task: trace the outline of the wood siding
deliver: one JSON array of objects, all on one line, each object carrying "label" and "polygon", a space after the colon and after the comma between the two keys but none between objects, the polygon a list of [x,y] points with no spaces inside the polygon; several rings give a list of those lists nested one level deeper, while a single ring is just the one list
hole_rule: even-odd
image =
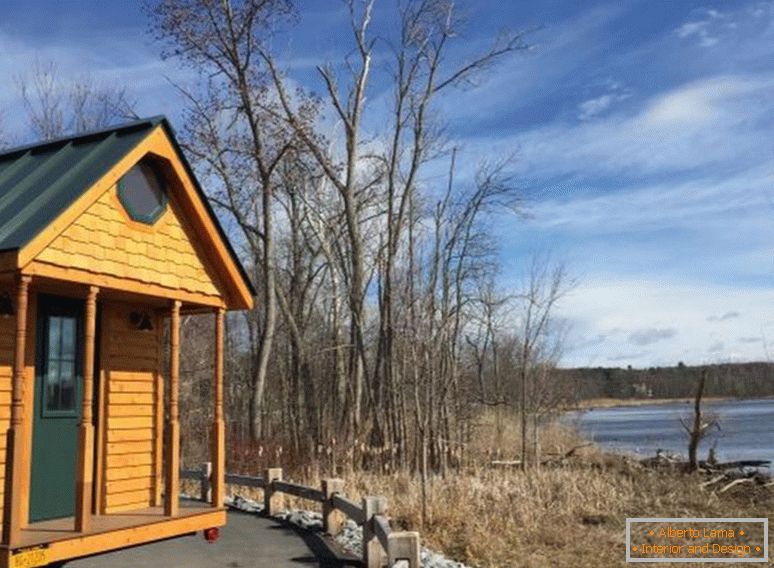
[{"label": "wood siding", "polygon": [[[6,439],[10,423],[12,396],[12,376],[14,353],[16,317],[12,316],[0,316],[0,518],[2,518],[5,481]],[[27,385],[24,395],[25,428],[29,428],[34,404],[35,342],[37,296],[32,292],[29,297],[25,364],[26,366],[25,381]],[[25,475],[20,481],[20,517],[22,526],[26,526],[29,506],[29,476]],[[29,442],[23,446],[26,453],[25,460],[30,459],[31,447],[31,430],[27,429],[22,436]],[[14,297],[14,289],[9,287],[0,289]]]},{"label": "wood siding", "polygon": [[2,515],[4,491],[6,451],[6,434],[10,424],[12,380],[12,368],[14,355],[15,333],[15,317],[0,317],[0,446],[0,513]]},{"label": "wood siding", "polygon": [[154,284],[173,290],[181,290],[213,297],[221,297],[213,271],[208,268],[204,256],[195,246],[196,236],[187,224],[174,199],[170,201],[163,216],[152,226],[131,221],[117,198],[117,189],[114,185],[107,191],[42,251],[34,260],[57,267],[83,270],[96,275],[104,275],[133,281],[139,284]]},{"label": "wood siding", "polygon": [[155,330],[139,332],[130,325],[131,311],[148,311],[141,306],[118,303],[104,303],[103,308],[102,333],[105,334],[101,359],[105,398],[103,407],[104,433],[101,438],[104,452],[102,483],[103,502],[100,508],[105,514],[150,506],[155,503],[158,482],[157,473],[160,449],[156,443],[159,425],[156,416],[160,401],[157,395],[161,354],[158,348],[160,319],[151,313]]}]

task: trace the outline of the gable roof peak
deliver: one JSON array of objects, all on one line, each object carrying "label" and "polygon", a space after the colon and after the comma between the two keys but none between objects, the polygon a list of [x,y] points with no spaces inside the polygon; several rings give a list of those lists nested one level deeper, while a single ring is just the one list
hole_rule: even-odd
[{"label": "gable roof peak", "polygon": [[208,219],[225,248],[224,259],[230,258],[236,266],[239,276],[251,295],[255,297],[255,289],[229,241],[181,148],[175,137],[173,128],[165,116],[154,116],[99,130],[18,147],[0,153],[0,251],[22,249],[49,226],[86,192],[110,172],[115,166],[143,144],[150,135],[160,127],[169,141],[184,174],[191,182],[192,192],[203,206],[202,217]]}]

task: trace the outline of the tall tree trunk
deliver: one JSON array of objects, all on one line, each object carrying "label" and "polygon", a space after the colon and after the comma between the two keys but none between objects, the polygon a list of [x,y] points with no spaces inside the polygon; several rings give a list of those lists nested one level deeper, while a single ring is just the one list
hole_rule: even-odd
[{"label": "tall tree trunk", "polygon": [[271,352],[275,335],[277,308],[275,271],[274,266],[274,244],[273,233],[272,192],[270,180],[264,180],[262,199],[263,242],[262,269],[264,281],[263,286],[263,305],[265,312],[263,330],[258,349],[258,360],[253,381],[251,408],[252,419],[251,430],[251,437],[254,441],[260,439],[263,435],[263,410],[266,380]]},{"label": "tall tree trunk", "polygon": [[689,455],[689,471],[693,472],[697,470],[698,466],[697,452],[702,436],[703,429],[702,424],[702,413],[701,408],[707,373],[706,369],[703,369],[697,384],[697,388],[694,400],[694,416],[693,425],[690,433],[688,453]]}]

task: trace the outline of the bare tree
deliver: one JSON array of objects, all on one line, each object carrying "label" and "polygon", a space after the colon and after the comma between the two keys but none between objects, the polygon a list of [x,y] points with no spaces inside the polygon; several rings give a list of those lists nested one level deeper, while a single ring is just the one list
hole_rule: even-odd
[{"label": "bare tree", "polygon": [[55,62],[51,61],[47,62],[36,61],[30,72],[15,78],[20,97],[27,115],[27,123],[33,137],[37,140],[47,140],[73,133],[99,129],[137,116],[134,110],[135,103],[128,96],[124,88],[111,85],[101,85],[89,76],[83,76],[72,79],[63,79]]},{"label": "bare tree", "polygon": [[697,381],[696,392],[694,398],[694,406],[693,419],[690,426],[687,419],[681,419],[681,424],[686,431],[689,437],[688,450],[688,471],[693,472],[697,470],[698,466],[698,458],[697,456],[699,444],[713,428],[720,428],[717,416],[711,415],[703,415],[702,410],[702,403],[708,371],[705,367],[701,372]]},{"label": "bare tree", "polygon": [[349,362],[349,381],[357,387],[353,404],[353,426],[357,429],[360,419],[360,386],[366,379],[367,361],[365,339],[366,254],[362,229],[368,215],[369,190],[382,186],[386,203],[385,236],[379,249],[380,315],[377,350],[365,393],[373,422],[372,441],[380,445],[385,439],[382,411],[394,388],[392,364],[394,331],[393,312],[394,267],[407,217],[408,204],[416,186],[419,171],[440,147],[439,127],[431,121],[432,102],[445,91],[469,82],[503,56],[526,48],[522,34],[507,34],[497,38],[489,50],[457,66],[449,65],[445,56],[450,44],[458,35],[461,22],[452,2],[433,0],[409,2],[401,9],[399,39],[392,49],[392,64],[394,97],[390,123],[379,136],[384,151],[366,151],[362,122],[368,108],[366,95],[371,79],[372,64],[377,38],[371,34],[373,1],[357,2],[350,0],[348,4],[354,49],[352,58],[347,61],[347,72],[337,73],[332,65],[317,67],[327,95],[326,102],[341,126],[342,155],[315,135],[310,124],[300,118],[279,67],[271,53],[264,53],[264,59],[271,72],[285,121],[296,132],[340,196],[343,208],[347,235],[351,351]]},{"label": "bare tree", "polygon": [[[538,383],[548,377],[547,368],[555,361],[562,343],[555,334],[554,313],[557,302],[566,294],[570,286],[564,265],[551,262],[550,258],[536,253],[531,260],[524,289],[518,296],[517,302],[520,310],[517,335],[518,353],[518,370],[519,400],[521,427],[521,469],[525,470],[528,463],[528,444],[529,414],[537,418],[540,401],[538,395],[541,391]],[[537,447],[537,424],[533,424],[535,438]]]},{"label": "bare tree", "polygon": [[[257,439],[264,434],[262,426],[264,397],[270,358],[276,330],[277,304],[274,213],[278,171],[284,161],[294,159],[292,131],[275,119],[279,110],[268,87],[268,76],[259,55],[265,51],[274,23],[292,15],[292,5],[284,0],[253,0],[237,3],[209,0],[165,0],[151,6],[157,35],[168,47],[164,54],[169,57],[180,57],[197,68],[203,79],[201,91],[180,90],[188,101],[186,128],[186,147],[206,177],[215,181],[218,191],[210,197],[234,219],[250,251],[262,298],[257,311],[248,317],[254,357],[250,417],[252,438]],[[307,121],[313,107],[300,103],[299,120]]]}]

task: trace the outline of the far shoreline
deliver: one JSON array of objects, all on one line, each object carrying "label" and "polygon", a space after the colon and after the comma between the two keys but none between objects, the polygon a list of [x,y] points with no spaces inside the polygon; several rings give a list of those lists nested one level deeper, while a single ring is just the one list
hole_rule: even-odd
[{"label": "far shoreline", "polygon": [[[651,405],[662,405],[679,403],[688,404],[693,404],[695,398],[689,397],[681,397],[677,398],[629,398],[625,399],[611,398],[601,398],[582,400],[575,406],[568,406],[563,408],[564,411],[578,411],[624,407],[633,407]],[[772,400],[774,397],[770,396],[756,397],[752,398],[746,397],[742,398],[730,396],[710,396],[702,398],[702,403],[741,400]]]}]

